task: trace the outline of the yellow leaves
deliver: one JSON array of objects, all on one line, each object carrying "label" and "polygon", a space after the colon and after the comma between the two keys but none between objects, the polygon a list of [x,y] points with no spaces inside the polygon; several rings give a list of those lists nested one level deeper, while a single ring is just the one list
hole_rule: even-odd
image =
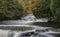
[{"label": "yellow leaves", "polygon": [[25,11],[29,12],[28,11],[30,10],[31,12],[33,8],[34,9],[36,5],[38,0],[18,0],[19,3],[24,7]]},{"label": "yellow leaves", "polygon": [[37,0],[32,1],[34,0],[18,0],[19,4],[20,2],[22,6],[28,9],[29,7],[31,9],[32,7],[33,9],[36,4],[36,2]]},{"label": "yellow leaves", "polygon": [[18,0],[19,3],[23,3],[25,1],[23,0]]},{"label": "yellow leaves", "polygon": [[19,2],[24,8],[25,4],[25,0],[18,0],[18,4]]},{"label": "yellow leaves", "polygon": [[27,4],[26,9],[30,9],[29,10],[34,8],[35,4],[31,4],[29,5],[28,6]]},{"label": "yellow leaves", "polygon": [[30,1],[32,2],[27,5],[26,6],[27,9],[33,9],[35,6],[36,5],[36,1],[32,1],[32,0]]}]

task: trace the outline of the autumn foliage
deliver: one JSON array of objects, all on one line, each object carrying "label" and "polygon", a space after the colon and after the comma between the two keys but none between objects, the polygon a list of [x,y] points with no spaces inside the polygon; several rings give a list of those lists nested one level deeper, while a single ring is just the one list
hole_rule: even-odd
[{"label": "autumn foliage", "polygon": [[26,12],[24,13],[32,13],[32,11],[35,7],[37,3],[39,0],[18,0],[19,4],[20,2],[21,4],[24,8],[24,9]]}]

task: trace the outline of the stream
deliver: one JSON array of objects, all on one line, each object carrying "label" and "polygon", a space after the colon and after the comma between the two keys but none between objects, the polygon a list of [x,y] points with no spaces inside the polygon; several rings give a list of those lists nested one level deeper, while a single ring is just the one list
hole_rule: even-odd
[{"label": "stream", "polygon": [[[48,22],[49,19],[48,18],[41,18],[41,19],[37,19],[33,16],[33,14],[28,14],[27,16],[21,18],[23,20],[5,20],[5,21],[2,21],[0,22],[0,37],[60,37],[60,29],[57,28],[55,28],[51,26],[51,23],[46,23],[46,22]],[[48,24],[50,24],[49,27]],[[45,22],[45,23],[44,22]],[[52,24],[53,24],[53,23]],[[55,24],[55,23],[54,23]]]}]

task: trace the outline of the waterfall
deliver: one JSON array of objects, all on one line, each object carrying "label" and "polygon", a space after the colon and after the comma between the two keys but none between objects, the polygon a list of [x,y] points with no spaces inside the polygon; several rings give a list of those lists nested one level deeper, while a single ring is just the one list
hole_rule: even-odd
[{"label": "waterfall", "polygon": [[0,37],[8,37],[8,33],[10,33],[8,31],[4,31],[0,30]]},{"label": "waterfall", "polygon": [[12,31],[8,30],[0,30],[0,37],[13,37],[14,33]]},{"label": "waterfall", "polygon": [[30,25],[34,23],[35,22],[48,22],[49,19],[47,18],[39,18],[41,19],[34,18],[36,17],[32,14],[29,14],[21,18],[21,20],[13,20],[1,21],[1,24],[10,25],[8,24],[13,25],[14,23],[14,25],[18,24],[19,25],[24,25],[22,24],[27,25],[25,24],[29,25],[28,24]]},{"label": "waterfall", "polygon": [[19,37],[19,33],[17,32],[14,33],[16,34],[12,37]]},{"label": "waterfall", "polygon": [[[41,28],[36,27],[36,29],[23,31],[17,31],[5,30],[0,30],[0,37],[57,37],[54,35],[59,35],[60,37],[60,33],[58,32],[54,32],[50,30],[49,29],[51,28],[43,27],[39,27]],[[48,30],[47,31],[47,29],[48,29]]]},{"label": "waterfall", "polygon": [[[47,27],[43,27],[37,26],[32,25],[32,23],[37,22],[48,22],[49,19],[48,18],[44,18],[36,19],[33,14],[28,14],[27,16],[20,18],[23,20],[14,20],[2,21],[1,23],[5,24],[2,26],[1,24],[0,27],[2,29],[9,28],[13,29],[11,28],[18,28],[27,27],[28,28],[29,27],[33,29],[33,30],[26,31],[22,32],[24,31],[20,32],[21,31],[17,32],[9,30],[0,30],[0,37],[57,37],[54,35],[58,35],[57,34],[60,35],[60,34],[59,32],[53,32],[49,30],[49,26],[47,29]],[[25,24],[26,24],[26,25],[25,26]],[[29,24],[30,24],[30,25],[29,26]],[[35,29],[34,30],[34,28],[35,28]],[[27,34],[28,34],[28,35],[27,36]],[[59,33],[59,34],[58,34],[58,33]]]},{"label": "waterfall", "polygon": [[29,21],[34,21],[36,19],[34,15],[33,14],[29,14],[21,18],[22,20]]},{"label": "waterfall", "polygon": [[37,19],[33,14],[29,14],[24,17],[22,17],[22,20],[29,21],[40,22],[48,22],[49,19],[47,18],[43,18]]}]

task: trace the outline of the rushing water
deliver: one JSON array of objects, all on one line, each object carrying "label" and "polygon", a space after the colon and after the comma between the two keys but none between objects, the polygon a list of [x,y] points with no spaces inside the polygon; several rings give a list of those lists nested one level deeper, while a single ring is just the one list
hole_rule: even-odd
[{"label": "rushing water", "polygon": [[0,24],[7,24],[5,25],[12,24],[12,25],[15,24],[21,24],[19,25],[24,24],[30,24],[36,22],[48,22],[48,19],[46,18],[37,19],[32,15],[34,14],[28,14],[27,16],[20,18],[23,20],[13,20],[1,21]]},{"label": "rushing water", "polygon": [[[16,32],[18,31],[5,30],[0,30],[0,37],[60,37],[60,32],[56,32],[49,30],[47,32],[46,28],[47,29],[46,27],[40,27],[40,29],[36,29],[24,31],[20,31]],[[50,28],[48,28],[48,29],[49,29]]]},{"label": "rushing water", "polygon": [[[0,37],[60,37],[60,29],[57,31],[57,29],[54,29],[54,28],[57,28],[53,26],[53,24],[57,25],[56,23],[42,23],[42,22],[48,22],[49,20],[48,18],[41,18],[41,19],[36,19],[33,15],[33,14],[28,14],[27,16],[21,18],[23,20],[6,20],[6,21],[2,21],[0,22]],[[26,29],[24,31],[20,31],[23,30],[24,28]],[[17,28],[19,31],[16,30],[16,31],[14,31]],[[41,26],[43,26],[42,28]],[[54,27],[53,29],[52,27]],[[52,25],[51,25],[52,24]],[[58,24],[59,25],[59,24]],[[37,26],[36,25],[37,25]],[[47,26],[47,27],[46,27]],[[7,28],[8,28],[8,29]],[[2,30],[3,29],[3,30]],[[53,31],[52,31],[53,30]],[[59,32],[58,32],[59,31]]]}]

